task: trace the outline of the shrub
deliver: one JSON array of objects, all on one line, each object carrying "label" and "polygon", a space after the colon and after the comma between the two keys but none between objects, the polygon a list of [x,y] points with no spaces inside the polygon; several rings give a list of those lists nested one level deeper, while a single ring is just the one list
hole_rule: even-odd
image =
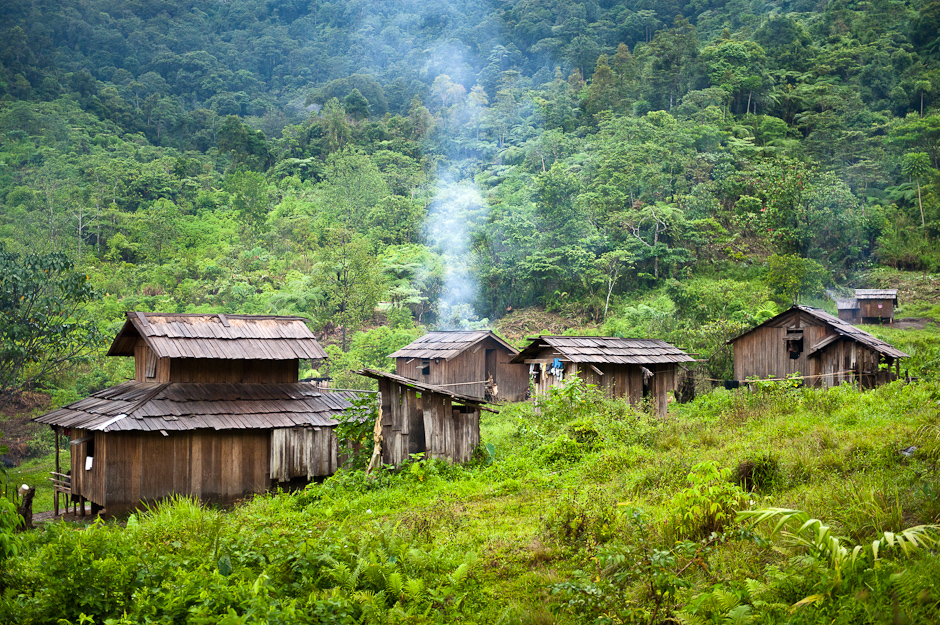
[{"label": "shrub", "polygon": [[764,455],[756,458],[746,459],[739,464],[735,472],[735,482],[746,491],[767,492],[774,489],[781,481],[781,473],[777,459],[769,455]]},{"label": "shrub", "polygon": [[618,529],[619,521],[617,511],[617,501],[608,493],[599,489],[590,489],[580,493],[570,492],[566,493],[555,507],[543,520],[544,526],[549,536],[564,545],[584,545],[595,546],[606,542],[613,538]]},{"label": "shrub", "polygon": [[730,469],[720,469],[715,461],[707,461],[695,465],[687,478],[690,485],[674,497],[671,504],[672,514],[670,525],[674,537],[678,539],[698,540],[723,530],[734,521],[737,510],[745,504],[747,497],[740,487],[729,481]]}]

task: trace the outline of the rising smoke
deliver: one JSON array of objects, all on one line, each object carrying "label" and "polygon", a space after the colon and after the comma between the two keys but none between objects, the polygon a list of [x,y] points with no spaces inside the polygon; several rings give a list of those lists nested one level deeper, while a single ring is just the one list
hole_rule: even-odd
[{"label": "rising smoke", "polygon": [[485,220],[488,210],[484,201],[475,184],[470,180],[454,181],[442,175],[438,180],[435,198],[430,206],[425,226],[425,234],[428,244],[443,257],[445,268],[444,288],[438,304],[438,324],[440,329],[471,329],[486,324],[486,320],[480,321],[473,308],[473,303],[476,298],[478,285],[471,266],[471,234],[474,228]]}]

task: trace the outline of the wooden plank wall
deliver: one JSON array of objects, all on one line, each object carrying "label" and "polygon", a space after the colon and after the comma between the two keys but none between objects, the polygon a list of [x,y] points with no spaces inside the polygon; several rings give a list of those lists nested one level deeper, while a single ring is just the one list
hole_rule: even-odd
[{"label": "wooden plank wall", "polygon": [[[107,453],[106,444],[106,439],[103,433],[74,428],[70,431],[70,440],[79,440],[88,436],[92,437],[93,445],[90,440],[75,445],[69,445],[70,454],[71,484],[72,495],[84,497],[88,500],[102,506],[105,499],[105,470]],[[86,470],[85,467],[89,449],[94,451],[92,470]]]},{"label": "wooden plank wall", "polygon": [[443,385],[449,390],[480,399],[485,398],[485,382],[487,378],[486,359],[486,350],[495,350],[496,364],[493,373],[494,380],[499,388],[499,398],[511,401],[522,401],[528,389],[528,365],[509,363],[513,355],[504,347],[489,337],[448,361],[440,359],[430,359],[430,375],[425,376],[421,372],[423,360],[419,358],[412,359],[402,358],[396,359],[396,373],[401,376],[432,385]]},{"label": "wooden plank wall", "polygon": [[441,367],[443,371],[443,383],[448,390],[475,398],[483,399],[485,395],[485,340],[448,361],[441,361]]},{"label": "wooden plank wall", "polygon": [[426,391],[420,393],[389,380],[379,380],[379,386],[382,397],[382,463],[400,466],[413,454],[424,452],[428,458],[441,458],[454,462],[467,462],[480,442],[479,420],[480,409],[454,406],[451,397]]},{"label": "wooden plank wall", "polygon": [[270,467],[270,479],[286,482],[294,478],[303,477],[309,480],[314,477],[332,475],[338,469],[338,442],[333,428],[296,427],[272,429]]},{"label": "wooden plank wall", "polygon": [[153,432],[119,432],[103,434],[107,441],[106,490],[101,501],[91,500],[105,507],[109,515],[120,514],[138,507],[141,502],[150,503],[178,494],[194,496],[204,502],[231,503],[249,494],[267,491],[270,484],[269,474],[270,432],[266,430],[227,430],[221,431],[200,430],[196,431],[172,433],[168,436]]},{"label": "wooden plank wall", "polygon": [[157,365],[155,371],[155,377],[146,377],[147,360],[152,352],[142,338],[137,340],[134,347],[135,363],[135,381],[140,382],[154,382],[161,383],[169,381],[170,375],[170,359],[166,358],[161,358],[157,359]]},{"label": "wooden plank wall", "polygon": [[172,359],[169,374],[169,382],[215,383],[294,383],[298,381],[299,359],[285,360],[221,360],[199,359]]},{"label": "wooden plank wall", "polygon": [[147,360],[152,352],[143,339],[139,339],[135,345],[135,381],[142,382],[248,383],[293,383],[298,381],[299,367],[299,359],[283,360],[182,359],[158,358],[154,377],[146,378]]},{"label": "wooden plank wall", "polygon": [[[790,314],[783,321],[788,321],[803,329],[803,350],[798,359],[790,359],[784,337],[789,329],[785,323],[774,327],[766,326],[741,337],[734,342],[734,379],[743,380],[751,376],[781,378],[796,372],[812,377],[819,373],[818,359],[808,357],[809,350],[827,335],[827,327],[817,322],[813,323],[805,319],[801,320]],[[814,379],[808,379],[807,385],[817,383]]]},{"label": "wooden plank wall", "polygon": [[880,318],[886,320],[890,320],[894,318],[893,299],[865,299],[859,300],[860,316],[863,319],[877,320]]},{"label": "wooden plank wall", "polygon": [[498,399],[515,402],[524,400],[529,386],[528,364],[514,364],[509,361],[515,356],[505,348],[494,341],[496,352],[496,369],[494,375],[494,379],[499,389]]}]

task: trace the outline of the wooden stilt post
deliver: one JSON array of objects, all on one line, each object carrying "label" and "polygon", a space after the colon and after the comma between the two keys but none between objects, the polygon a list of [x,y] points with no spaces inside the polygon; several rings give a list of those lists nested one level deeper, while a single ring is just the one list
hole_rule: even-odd
[{"label": "wooden stilt post", "polygon": [[[59,426],[55,426],[55,473],[56,471],[55,480],[59,480],[60,470],[60,460],[59,456],[60,452],[60,430]],[[59,490],[54,480],[53,487],[54,485],[54,516],[59,517]]]}]

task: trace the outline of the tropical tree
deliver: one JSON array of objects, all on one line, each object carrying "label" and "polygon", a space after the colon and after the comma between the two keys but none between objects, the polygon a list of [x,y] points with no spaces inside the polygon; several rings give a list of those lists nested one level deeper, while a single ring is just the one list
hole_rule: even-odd
[{"label": "tropical tree", "polygon": [[922,229],[926,230],[925,220],[920,183],[921,179],[927,176],[930,171],[930,160],[928,154],[924,152],[913,152],[905,155],[902,162],[902,174],[910,178],[916,183],[917,189],[918,202],[922,224]]},{"label": "tropical tree", "polygon": [[74,269],[72,262],[62,253],[20,256],[0,250],[0,410],[19,392],[45,377],[55,373],[85,357],[102,342],[97,325],[83,315],[85,305],[97,296],[86,275]]}]

